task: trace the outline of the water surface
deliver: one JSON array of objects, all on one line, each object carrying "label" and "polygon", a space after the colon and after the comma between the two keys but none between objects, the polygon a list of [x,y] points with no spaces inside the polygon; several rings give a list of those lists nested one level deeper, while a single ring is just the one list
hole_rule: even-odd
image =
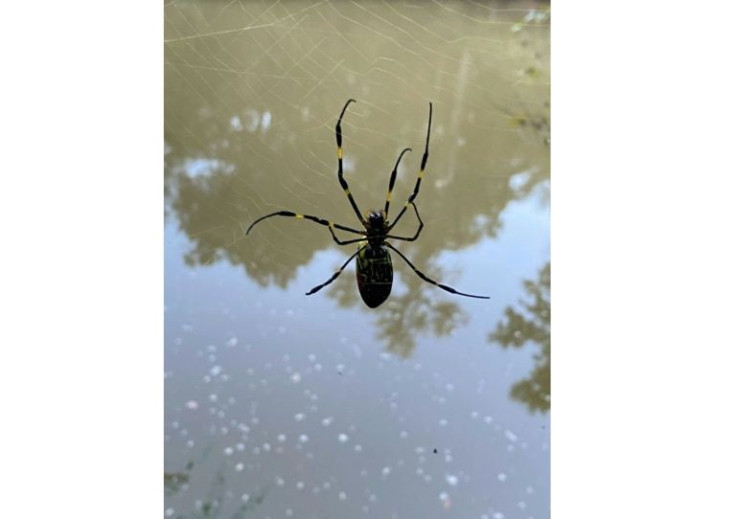
[{"label": "water surface", "polygon": [[[545,4],[283,2],[274,4],[174,1],[166,4],[165,49],[165,484],[167,517],[418,517],[537,518],[549,516],[549,15]],[[428,276],[463,291],[489,295],[490,301],[457,297],[424,282],[394,254],[395,285],[388,301],[372,311],[359,299],[353,264],[330,286],[309,297],[304,292],[327,280],[356,248],[336,246],[326,228],[294,218],[271,218],[245,236],[246,227],[259,216],[283,209],[320,216],[353,227],[360,226],[338,182],[334,124],[347,98],[355,98],[342,123],[345,176],[361,210],[383,207],[390,172],[402,148],[413,147],[401,164],[392,204],[392,217],[413,190],[422,155],[430,100],[434,107],[429,157],[417,204],[426,227],[417,241],[393,243]],[[408,211],[396,231],[411,236],[418,223]]]}]

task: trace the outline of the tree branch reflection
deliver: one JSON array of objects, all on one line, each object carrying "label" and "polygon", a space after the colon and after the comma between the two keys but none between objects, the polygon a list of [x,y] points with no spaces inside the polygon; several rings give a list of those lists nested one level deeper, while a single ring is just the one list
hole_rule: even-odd
[{"label": "tree branch reflection", "polygon": [[541,269],[537,281],[524,281],[524,289],[532,302],[520,302],[521,311],[511,307],[505,308],[505,321],[499,323],[494,331],[488,335],[488,340],[506,348],[520,348],[529,342],[535,343],[539,350],[535,357],[535,368],[527,378],[515,383],[511,390],[512,398],[525,403],[530,411],[547,412],[550,407],[550,270],[550,262]]}]

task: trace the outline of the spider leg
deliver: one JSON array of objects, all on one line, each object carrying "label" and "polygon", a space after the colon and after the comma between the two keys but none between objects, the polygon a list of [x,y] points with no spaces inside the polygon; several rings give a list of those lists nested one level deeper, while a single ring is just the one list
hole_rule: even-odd
[{"label": "spider leg", "polygon": [[331,283],[341,274],[344,269],[357,254],[364,249],[368,245],[364,245],[366,246],[361,247],[347,259],[343,265],[325,282],[311,289],[306,295],[311,295],[315,293]]},{"label": "spider leg", "polygon": [[424,153],[422,158],[420,171],[418,173],[417,180],[413,191],[404,205],[396,218],[389,227],[389,231],[395,226],[403,215],[407,208],[414,200],[418,194],[421,182],[428,158],[428,153],[432,116],[432,104],[430,101],[429,108],[429,118],[427,134]]},{"label": "spider leg", "polygon": [[386,234],[386,238],[390,238],[395,239],[407,241],[413,241],[417,239],[420,233],[424,226],[424,224],[419,215],[416,205],[412,202],[411,204],[415,211],[417,217],[419,221],[419,226],[414,236],[410,238],[390,235]]},{"label": "spider leg", "polygon": [[385,242],[385,245],[396,252],[414,271],[421,279],[451,293],[467,297],[485,299],[490,299],[489,296],[474,295],[460,292],[453,288],[435,281],[428,277],[419,270],[397,249],[387,242]]},{"label": "spider leg", "polygon": [[347,101],[342,110],[335,128],[337,145],[338,169],[338,179],[353,208],[359,220],[364,223],[363,217],[349,189],[347,182],[343,176],[342,145],[342,136],[341,121],[348,106],[351,102],[357,102],[352,98]]},{"label": "spider leg", "polygon": [[289,211],[278,211],[259,218],[248,227],[246,234],[246,236],[256,224],[265,219],[275,216],[284,216],[310,220],[327,227],[330,231],[335,242],[339,245],[343,245],[356,242],[363,239],[341,241],[335,234],[334,230],[335,228],[356,234],[364,235],[365,231],[359,231],[343,225],[334,223],[325,219],[310,215],[301,214]]},{"label": "spider leg", "polygon": [[400,154],[397,160],[391,175],[386,199],[384,212],[387,218],[388,215],[388,211],[397,174],[397,169],[402,157],[404,153],[411,150],[411,148],[405,148]]}]

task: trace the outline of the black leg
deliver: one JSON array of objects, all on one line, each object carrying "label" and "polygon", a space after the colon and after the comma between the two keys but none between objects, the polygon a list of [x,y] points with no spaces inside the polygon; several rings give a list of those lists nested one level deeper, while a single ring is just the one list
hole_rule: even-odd
[{"label": "black leg", "polygon": [[487,296],[475,295],[460,292],[453,288],[435,281],[428,277],[419,270],[397,249],[387,242],[384,244],[395,251],[414,271],[421,279],[451,293],[467,297],[485,299],[491,299]]},{"label": "black leg", "polygon": [[419,215],[416,205],[412,202],[411,204],[415,211],[417,217],[419,221],[419,226],[414,236],[410,238],[390,235],[386,235],[386,238],[390,238],[395,239],[407,241],[413,241],[417,239],[420,233],[424,226],[424,224]]},{"label": "black leg", "polygon": [[349,232],[356,234],[364,235],[365,231],[356,230],[340,224],[336,224],[332,222],[315,216],[300,214],[289,211],[278,211],[259,218],[250,225],[246,232],[246,236],[256,224],[265,219],[275,216],[280,216],[293,217],[301,219],[305,219],[313,221],[321,225],[328,227],[333,237],[334,241],[340,245],[351,243],[362,240],[363,238],[352,240],[342,241],[338,239],[334,232],[334,228]]},{"label": "black leg", "polygon": [[341,121],[348,106],[352,102],[356,102],[352,98],[347,101],[342,110],[336,125],[337,157],[338,157],[338,179],[352,206],[359,220],[364,224],[365,222],[357,205],[349,189],[347,182],[343,176],[342,145],[342,136]]},{"label": "black leg", "polygon": [[403,215],[407,208],[414,200],[418,194],[421,182],[428,158],[429,139],[430,135],[432,116],[432,104],[430,101],[429,108],[429,118],[425,149],[422,159],[421,166],[414,189],[408,200],[394,221],[389,227],[389,231],[395,226]]},{"label": "black leg", "polygon": [[311,295],[315,293],[331,283],[339,276],[344,269],[357,254],[368,245],[361,247],[347,259],[340,269],[333,274],[327,281],[311,289],[306,295]]},{"label": "black leg", "polygon": [[411,150],[411,148],[405,148],[400,154],[397,160],[393,170],[391,174],[388,189],[385,205],[384,213],[386,218],[388,217],[388,212],[394,186],[397,174],[397,169],[402,157],[404,153]]}]

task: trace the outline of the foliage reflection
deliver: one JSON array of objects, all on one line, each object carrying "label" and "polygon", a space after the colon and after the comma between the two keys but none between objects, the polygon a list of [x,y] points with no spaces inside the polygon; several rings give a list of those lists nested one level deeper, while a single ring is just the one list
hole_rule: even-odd
[{"label": "foliage reflection", "polygon": [[530,376],[512,385],[511,394],[512,398],[525,403],[530,411],[547,412],[550,407],[550,262],[541,269],[537,281],[524,281],[524,288],[530,300],[519,303],[523,310],[507,307],[505,311],[505,318],[488,337],[489,341],[499,344],[503,348],[520,348],[530,342],[535,344],[539,351],[535,356],[535,366]]}]

